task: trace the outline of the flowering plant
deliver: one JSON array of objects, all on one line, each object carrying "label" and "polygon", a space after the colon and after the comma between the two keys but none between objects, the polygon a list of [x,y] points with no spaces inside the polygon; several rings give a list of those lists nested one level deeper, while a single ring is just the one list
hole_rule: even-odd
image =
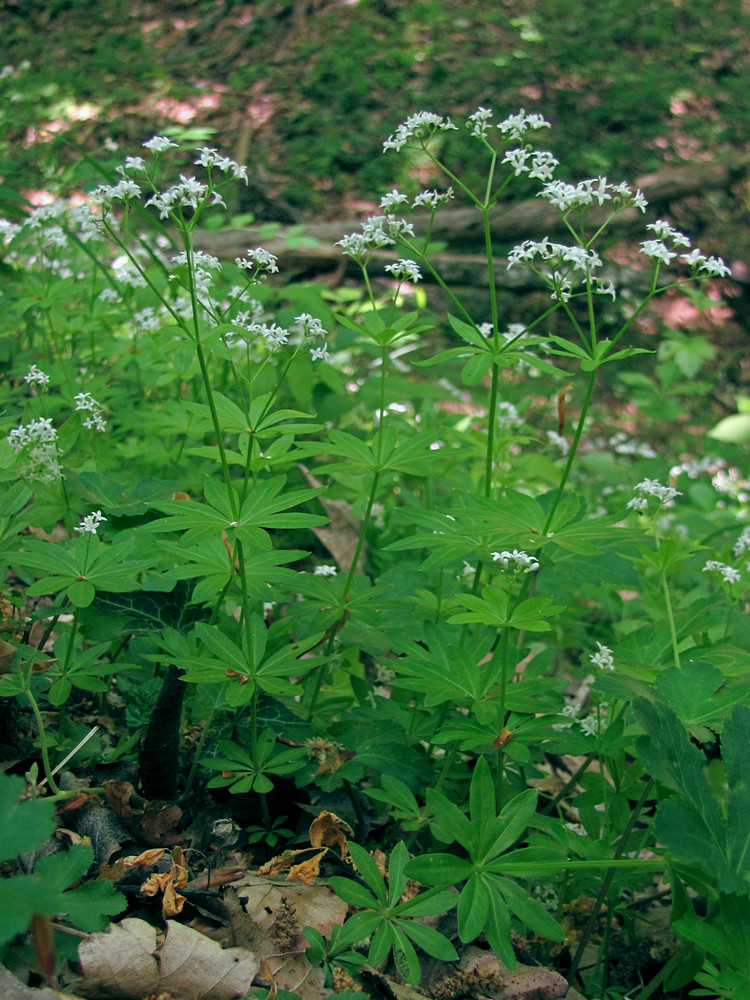
[{"label": "flowering plant", "polygon": [[[350,852],[370,889],[334,874],[333,886],[354,910],[329,950],[313,935],[313,954],[347,953],[373,933],[368,952],[416,985],[422,975],[415,947],[447,962],[457,953],[444,934],[410,920],[457,908],[457,944],[485,939],[510,967],[519,956],[548,964],[564,952],[571,983],[605,912],[597,969],[584,983],[591,997],[606,986],[616,913],[636,891],[655,900],[654,872],[704,892],[706,876],[720,872],[716,893],[746,892],[744,854],[714,830],[721,808],[692,755],[682,769],[667,749],[727,731],[734,755],[749,716],[741,605],[747,585],[747,495],[722,455],[675,459],[653,442],[636,440],[598,394],[602,371],[622,370],[634,384],[678,389],[674,359],[663,361],[652,383],[638,322],[656,296],[727,275],[729,269],[663,220],[647,224],[638,251],[649,271],[640,301],[607,261],[608,224],[621,212],[647,212],[643,193],[600,176],[573,185],[555,178],[558,158],[534,145],[550,126],[541,115],[519,112],[499,122],[482,106],[465,124],[487,169],[484,190],[474,190],[449,168],[442,145],[459,126],[437,113],[413,114],[384,142],[384,152],[420,154],[435,172],[435,190],[385,193],[378,213],[338,242],[362,272],[362,285],[330,294],[317,285],[277,285],[278,257],[259,246],[229,264],[199,249],[199,222],[222,207],[224,185],[247,180],[245,168],[205,146],[173,186],[160,181],[176,143],[158,135],[144,144],[149,156],[126,156],[116,183],[100,184],[83,210],[58,206],[4,227],[7,262],[20,281],[49,280],[47,314],[21,296],[15,312],[14,367],[2,456],[3,536],[14,667],[0,679],[0,695],[25,699],[34,715],[46,781],[61,798],[52,761],[71,742],[64,716],[86,697],[128,697],[122,743],[88,747],[91,756],[134,756],[151,797],[193,803],[197,786],[253,796],[260,821],[248,829],[254,845],[303,823],[288,810],[346,794],[361,841],[377,822],[388,847],[388,882],[362,846]],[[488,279],[479,307],[442,277],[429,240],[436,213],[453,196],[465,198],[481,217]],[[567,242],[529,238],[501,254],[490,224],[499,199],[519,176],[538,184],[538,195],[556,209]],[[506,317],[497,268],[529,270],[537,282],[536,299],[521,323]],[[671,820],[693,809],[712,851],[707,862]],[[157,769],[151,733],[169,717],[175,755]],[[446,316],[410,307],[429,279],[449,303]],[[187,768],[176,754],[183,720],[200,732]],[[596,897],[583,928],[565,916],[593,887]],[[346,836],[336,834],[336,866],[346,871]],[[409,876],[433,887],[405,901]],[[91,323],[74,324],[84,296]],[[720,493],[722,506],[705,502],[705,489]],[[130,729],[145,733],[139,756]],[[713,475],[697,492],[690,478]],[[742,825],[731,799],[732,831]],[[421,212],[421,226],[399,214]]]}]

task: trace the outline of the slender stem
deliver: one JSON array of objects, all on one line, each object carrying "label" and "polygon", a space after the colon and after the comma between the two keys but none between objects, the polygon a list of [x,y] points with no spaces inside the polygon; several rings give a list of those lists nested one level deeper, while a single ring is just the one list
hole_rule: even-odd
[{"label": "slender stem", "polygon": [[[604,878],[587,924],[583,932],[567,976],[568,983],[572,983],[576,975],[585,950],[594,930],[603,904],[615,874],[615,868],[611,867],[607,872]],[[613,855],[613,860],[618,861],[625,850],[641,811],[651,792],[654,782],[654,778],[649,778],[645,784],[640,797],[630,816],[627,824]]]},{"label": "slender stem", "polygon": [[674,660],[676,667],[680,668],[680,658],[677,633],[669,589],[666,576],[666,571],[662,568],[661,575],[662,590],[664,595],[670,632],[671,641]]},{"label": "slender stem", "polygon": [[40,746],[45,776],[52,792],[56,795],[62,793],[54,778],[54,773],[50,761],[47,746],[47,736],[43,718],[37,702],[31,690],[30,680],[24,692],[31,706],[35,719],[40,739]]}]

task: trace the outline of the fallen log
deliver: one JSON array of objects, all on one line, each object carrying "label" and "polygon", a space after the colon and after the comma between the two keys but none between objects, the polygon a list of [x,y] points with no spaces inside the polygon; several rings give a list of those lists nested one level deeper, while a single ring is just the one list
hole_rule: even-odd
[{"label": "fallen log", "polygon": [[[244,256],[248,249],[260,245],[278,257],[279,267],[286,274],[333,272],[360,275],[358,266],[343,255],[336,242],[346,235],[359,230],[361,220],[352,219],[343,221],[315,222],[291,226],[265,224],[244,229],[196,233],[196,247],[225,260]],[[462,247],[476,246],[483,238],[481,214],[470,207],[438,211],[432,229],[432,241],[447,244],[449,248],[430,258],[445,281],[463,285],[487,285],[487,264],[484,255],[456,252]],[[650,205],[659,207],[689,195],[727,188],[750,172],[750,153],[728,162],[702,163],[668,169],[639,178],[634,185],[643,191]],[[496,241],[509,245],[524,238],[558,236],[566,231],[559,212],[545,200],[537,198],[497,205],[491,217],[491,232]],[[508,272],[504,261],[498,261],[495,270],[496,280],[501,287],[523,289],[539,287],[538,279],[526,268],[516,268]],[[632,207],[617,214],[610,225],[622,231],[643,226],[644,215]],[[605,221],[612,209],[606,205],[590,207],[586,219],[592,228]],[[428,212],[416,211],[408,216],[417,235],[424,234],[430,217]],[[375,251],[373,258],[388,263],[393,260],[393,252]],[[424,281],[431,281],[429,273],[424,273]]]}]

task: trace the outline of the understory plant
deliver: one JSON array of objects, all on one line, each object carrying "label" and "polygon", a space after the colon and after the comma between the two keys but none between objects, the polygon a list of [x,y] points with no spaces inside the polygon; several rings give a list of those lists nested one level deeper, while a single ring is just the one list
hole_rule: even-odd
[{"label": "understory plant", "polygon": [[[76,766],[137,758],[146,796],[195,803],[204,788],[231,801],[249,797],[256,815],[245,836],[271,854],[298,823],[290,808],[346,808],[354,836],[331,870],[331,886],[353,911],[331,942],[311,930],[309,952],[330,971],[338,954],[388,962],[413,986],[421,981],[419,951],[447,963],[457,958],[456,943],[486,942],[510,969],[518,959],[553,964],[593,998],[614,984],[619,963],[661,898],[672,899],[674,933],[643,997],[699,979],[719,997],[750,984],[747,969],[717,944],[729,923],[748,927],[747,772],[741,749],[750,721],[745,596],[748,580],[747,498],[731,452],[704,451],[704,437],[684,438],[677,455],[637,439],[611,397],[615,386],[669,393],[681,364],[695,375],[712,352],[691,353],[674,335],[656,362],[637,325],[655,297],[729,274],[666,220],[649,221],[643,193],[602,177],[571,184],[556,178],[556,156],[536,145],[550,124],[522,111],[498,122],[481,107],[466,122],[487,180],[479,191],[450,170],[451,120],[425,111],[408,118],[383,145],[439,180],[435,189],[383,195],[380,212],[339,243],[362,274],[357,287],[279,283],[277,257],[259,246],[228,264],[200,249],[200,224],[222,210],[224,186],[246,180],[246,169],[207,146],[190,155],[167,137],[154,137],[76,206],[25,207],[4,224],[6,307],[1,458],[4,638],[13,650],[0,692],[28,709],[44,776],[55,799],[65,798],[54,765],[85,736],[82,705],[119,705],[117,735],[87,741]],[[431,234],[435,214],[453,197],[471,205],[480,216],[488,276],[479,307],[444,278]],[[491,223],[515,183],[556,210],[560,235],[499,248]],[[642,293],[623,286],[606,256],[609,222],[622,211],[645,217],[637,255],[648,270]],[[530,271],[535,289],[520,318],[508,315],[499,269]],[[426,275],[448,304],[445,314],[419,307]],[[455,909],[456,927],[423,923]],[[703,920],[692,909],[696,894],[707,901]],[[186,763],[181,737],[197,733]],[[381,868],[368,852],[386,851]]]}]

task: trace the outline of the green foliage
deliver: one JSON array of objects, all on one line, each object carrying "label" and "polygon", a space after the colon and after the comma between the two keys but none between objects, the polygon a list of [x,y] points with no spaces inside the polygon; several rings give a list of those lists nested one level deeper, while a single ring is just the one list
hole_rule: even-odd
[{"label": "green foliage", "polygon": [[[638,344],[637,322],[656,295],[727,274],[723,262],[686,249],[689,239],[665,222],[652,223],[640,247],[647,274],[642,296],[601,279],[603,223],[589,221],[588,208],[645,209],[641,193],[599,177],[570,186],[552,179],[555,158],[535,144],[545,122],[523,112],[496,125],[481,107],[461,135],[440,115],[416,116],[393,134],[407,165],[428,164],[476,211],[486,236],[488,274],[505,254],[510,267],[530,269],[545,291],[535,316],[509,324],[494,282],[478,313],[436,273],[451,313],[443,332],[404,287],[432,265],[433,246],[392,210],[411,199],[392,191],[380,216],[341,242],[363,273],[361,289],[277,284],[275,256],[258,247],[230,266],[195,248],[232,181],[245,179],[242,166],[203,147],[178,185],[163,186],[187,153],[161,136],[92,194],[93,213],[35,210],[7,229],[7,282],[15,290],[2,340],[9,376],[2,383],[0,550],[6,565],[7,653],[0,693],[31,708],[44,776],[57,799],[54,763],[75,745],[80,692],[129,701],[117,717],[118,741],[90,754],[133,756],[140,726],[161,721],[151,706],[164,676],[180,687],[165,740],[177,747],[184,724],[202,732],[193,767],[177,781],[186,805],[197,787],[225,792],[233,810],[249,795],[260,813],[242,840],[266,855],[295,842],[292,806],[351,804],[351,878],[335,869],[330,884],[353,911],[329,939],[308,927],[308,958],[321,964],[331,985],[335,969],[389,962],[412,986],[420,982],[420,952],[447,963],[458,958],[447,928],[421,922],[456,909],[461,944],[483,937],[510,968],[520,946],[544,964],[565,953],[572,978],[595,931],[598,957],[586,989],[599,997],[618,926],[633,927],[628,892],[648,892],[653,872],[666,870],[712,900],[705,925],[719,929],[745,912],[726,901],[747,895],[747,774],[741,751],[750,733],[748,670],[746,490],[726,471],[736,452],[702,458],[703,441],[684,429],[679,446],[630,437],[622,426],[662,423],[668,440],[692,393],[706,405],[698,374],[714,360],[710,341],[668,332],[653,356]],[[105,882],[67,888],[91,863],[90,851],[76,848],[15,881],[5,939],[25,928],[30,912],[66,913],[73,923],[101,925],[117,907]],[[493,243],[491,220],[515,182],[557,208],[570,245],[528,240],[508,251]],[[18,803],[15,791],[2,805],[22,831],[51,824],[49,804]],[[576,945],[560,926],[582,896],[597,901]],[[161,241],[133,234],[152,207],[171,230]],[[547,30],[530,15],[516,27],[525,47]],[[675,925],[687,940],[695,930],[675,888]],[[724,759],[708,767],[695,742],[718,742]],[[385,281],[375,273],[385,247],[398,259]],[[620,407],[611,390],[631,392],[639,413]],[[707,950],[727,977],[735,971],[722,952]],[[426,212],[432,219],[443,197],[426,191]],[[382,870],[365,845],[377,842],[386,850]],[[460,172],[465,139],[473,166]],[[11,854],[24,838],[6,833]],[[675,467],[674,451],[694,457]],[[604,904],[609,930],[598,934]]]},{"label": "green foliage", "polygon": [[432,890],[400,901],[408,882],[407,872],[409,853],[402,841],[393,848],[388,860],[388,885],[370,855],[356,843],[348,844],[352,860],[364,884],[338,876],[331,877],[331,884],[338,896],[358,910],[343,926],[339,940],[340,944],[352,945],[371,937],[368,956],[371,965],[376,966],[385,961],[391,952],[397,969],[407,982],[415,986],[419,984],[421,972],[415,944],[429,955],[443,961],[454,961],[459,957],[449,939],[432,927],[415,922],[409,918],[433,916],[445,912],[457,904],[455,896],[446,892]]},{"label": "green foliage", "polygon": [[[3,906],[0,915],[0,950],[4,949],[14,937],[27,929],[34,914],[49,915],[66,920],[74,926],[89,932],[105,929],[111,917],[124,910],[126,902],[106,880],[89,882],[70,890],[69,886],[86,874],[93,862],[93,850],[87,845],[74,845],[66,852],[49,855],[38,861],[31,874],[14,875],[3,879]],[[26,784],[22,779],[0,774],[0,815],[3,821],[0,836],[0,861],[13,860],[18,854],[30,852],[42,844],[54,829],[54,803],[41,799],[18,802]]]}]

